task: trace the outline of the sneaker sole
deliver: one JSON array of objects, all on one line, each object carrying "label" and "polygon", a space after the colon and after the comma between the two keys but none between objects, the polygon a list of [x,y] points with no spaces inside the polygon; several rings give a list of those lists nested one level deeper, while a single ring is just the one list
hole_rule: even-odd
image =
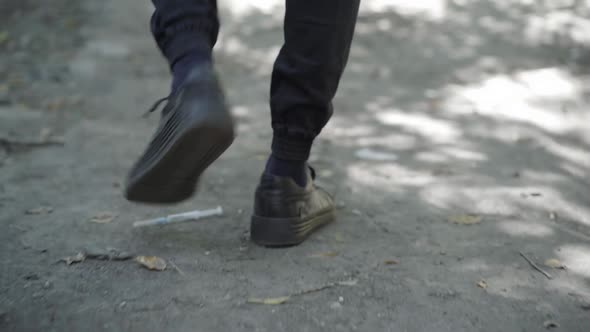
[{"label": "sneaker sole", "polygon": [[178,121],[171,125],[162,129],[162,133],[171,133],[163,137],[158,145],[157,151],[146,151],[146,154],[154,155],[149,162],[138,166],[136,173],[127,185],[126,198],[130,201],[145,203],[175,203],[180,202],[190,197],[194,194],[199,176],[232,144],[234,137],[233,126],[229,117],[226,121],[216,124],[206,119],[194,120],[189,124]]},{"label": "sneaker sole", "polygon": [[295,218],[269,218],[253,215],[251,219],[251,240],[256,244],[267,247],[286,247],[298,245],[304,241],[313,233],[322,227],[330,223],[335,221],[335,210],[331,209],[311,217],[305,219]]}]

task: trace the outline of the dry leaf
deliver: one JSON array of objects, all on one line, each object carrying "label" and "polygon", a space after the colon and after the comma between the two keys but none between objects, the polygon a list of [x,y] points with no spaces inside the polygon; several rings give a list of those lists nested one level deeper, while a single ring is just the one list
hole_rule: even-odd
[{"label": "dry leaf", "polygon": [[449,217],[449,221],[455,224],[464,225],[471,225],[478,224],[481,222],[482,218],[481,216],[475,215],[466,214],[464,215],[459,215],[451,216]]},{"label": "dry leaf", "polygon": [[482,280],[478,282],[477,285],[479,287],[483,289],[487,289],[488,285],[486,281],[484,280]]},{"label": "dry leaf", "polygon": [[290,298],[289,296],[284,296],[286,297],[270,298],[263,298],[265,299],[257,298],[251,298],[246,301],[249,303],[257,304],[272,305],[278,305],[286,303]]},{"label": "dry leaf", "polygon": [[8,40],[9,36],[7,31],[0,31],[0,45],[4,43],[4,42]]},{"label": "dry leaf", "polygon": [[67,265],[71,265],[75,263],[79,263],[84,261],[86,259],[86,255],[82,252],[78,252],[75,256],[69,256],[62,259]]},{"label": "dry leaf", "polygon": [[154,256],[137,256],[135,259],[137,262],[149,270],[162,271],[166,269],[167,265],[166,261],[161,258]]},{"label": "dry leaf", "polygon": [[559,327],[559,324],[555,323],[557,322],[551,321],[545,321],[543,324],[543,326],[547,329],[555,328]]},{"label": "dry leaf", "polygon": [[544,263],[545,266],[555,269],[565,269],[565,266],[557,259],[547,259]]},{"label": "dry leaf", "polygon": [[105,212],[91,218],[90,221],[91,222],[95,223],[104,224],[111,223],[116,217],[117,216]]},{"label": "dry leaf", "polygon": [[54,209],[53,207],[46,206],[43,206],[31,209],[25,211],[25,214],[30,215],[35,215],[48,214],[52,213]]},{"label": "dry leaf", "polygon": [[385,260],[384,263],[386,265],[395,265],[399,264],[399,261],[395,259],[391,259],[389,260]]},{"label": "dry leaf", "polygon": [[319,258],[334,257],[338,255],[338,253],[334,251],[327,251],[329,252],[324,252],[312,254],[308,257],[316,258]]}]

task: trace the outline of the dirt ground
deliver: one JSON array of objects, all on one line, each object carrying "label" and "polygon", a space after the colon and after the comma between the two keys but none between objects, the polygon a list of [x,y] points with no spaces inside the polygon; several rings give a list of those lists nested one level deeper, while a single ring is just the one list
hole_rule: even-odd
[{"label": "dirt ground", "polygon": [[[364,0],[351,57],[335,101],[336,114],[315,145],[312,160],[322,184],[334,194],[339,206],[338,221],[296,248],[272,250],[250,244],[248,232],[253,192],[269,149],[271,134],[267,101],[272,63],[282,41],[282,8],[279,1],[220,1],[223,25],[215,59],[239,124],[237,141],[203,177],[198,195],[184,204],[160,207],[131,204],[121,196],[125,173],[153,133],[158,117],[140,118],[155,100],[168,94],[169,73],[148,32],[151,2],[128,0],[55,0],[41,8],[38,1],[1,0],[0,13],[0,331],[539,331],[547,329],[572,332],[590,330],[590,62],[588,7],[567,7],[568,1],[551,1],[552,7],[527,1],[424,1]],[[104,250],[114,248],[137,255],[156,255],[169,263],[163,272],[145,270],[135,262],[90,260],[68,266],[59,260],[83,250]],[[132,221],[221,205],[224,216],[170,227],[133,229]],[[277,304],[250,303],[255,298],[281,303]]]}]

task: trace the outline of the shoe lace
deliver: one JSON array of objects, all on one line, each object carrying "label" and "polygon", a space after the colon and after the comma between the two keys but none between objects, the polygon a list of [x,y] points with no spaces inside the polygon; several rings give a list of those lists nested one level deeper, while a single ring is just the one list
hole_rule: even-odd
[{"label": "shoe lace", "polygon": [[156,101],[149,110],[145,112],[142,117],[147,117],[152,113],[158,109],[162,104],[170,99],[170,95],[165,97],[164,97]]}]

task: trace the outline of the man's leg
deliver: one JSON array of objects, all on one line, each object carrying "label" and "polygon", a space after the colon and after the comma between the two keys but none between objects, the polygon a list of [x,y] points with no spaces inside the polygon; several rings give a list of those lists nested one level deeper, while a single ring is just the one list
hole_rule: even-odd
[{"label": "man's leg", "polygon": [[332,101],[347,61],[359,7],[359,0],[287,0],[284,32],[285,42],[275,63],[271,87],[271,104],[273,135],[272,152],[256,194],[255,210],[252,220],[252,237],[255,242],[266,245],[287,245],[300,243],[313,231],[324,224],[333,220],[334,206],[329,195],[312,184],[314,175],[308,170],[307,162],[314,138],[318,135],[332,115]]},{"label": "man's leg", "polygon": [[173,90],[177,88],[186,77],[190,67],[202,62],[212,62],[212,50],[217,40],[219,25],[216,0],[152,0],[155,10],[151,20],[151,31],[158,46],[170,65],[174,75]]},{"label": "man's leg", "polygon": [[[212,49],[216,41],[219,25],[215,0],[153,0],[156,10],[152,18],[151,27],[156,42],[169,63],[173,74],[172,90],[163,109],[160,124],[146,150],[129,172],[126,188],[126,198],[132,201],[151,203],[175,203],[190,197],[194,192],[200,174],[229,147],[234,137],[233,122],[224,100],[223,92],[212,67]],[[159,101],[152,110],[158,106]]]}]

